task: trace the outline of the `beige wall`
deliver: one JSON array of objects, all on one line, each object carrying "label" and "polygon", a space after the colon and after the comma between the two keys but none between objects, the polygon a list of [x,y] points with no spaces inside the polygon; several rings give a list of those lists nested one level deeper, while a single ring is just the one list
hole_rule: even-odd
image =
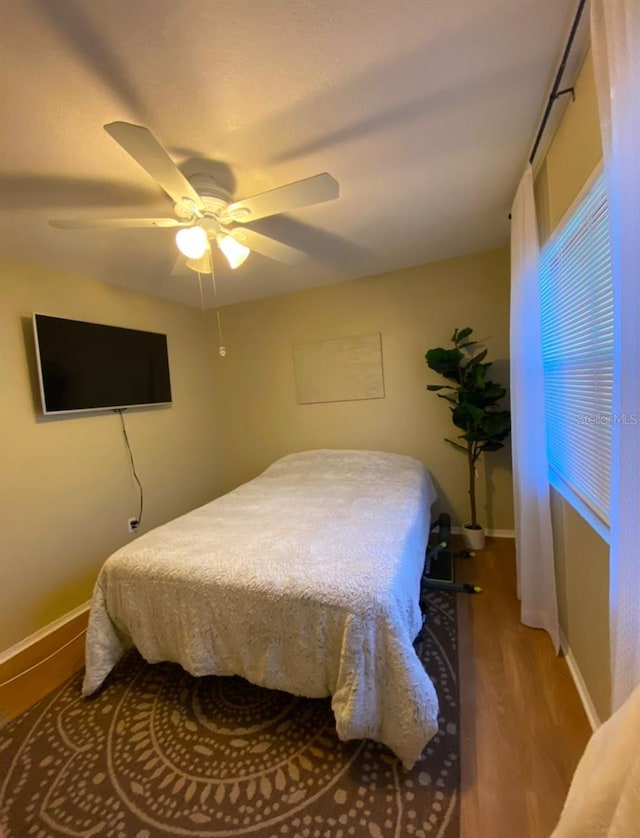
[{"label": "beige wall", "polygon": [[[552,490],[552,509],[560,617],[561,627],[578,666],[599,717],[604,721],[610,714],[610,681],[608,575],[608,546],[581,516],[556,492]],[[536,196],[541,234],[543,239],[557,226],[602,157],[598,113],[591,55],[588,54],[576,85],[576,101],[569,104],[536,179]]]},{"label": "beige wall", "polygon": [[118,417],[112,413],[50,418],[40,416],[30,318],[33,311],[167,333],[173,396],[172,407],[129,411],[125,419],[144,493],[142,532],[211,499],[221,486],[220,442],[211,377],[212,333],[200,311],[45,268],[41,266],[3,265],[0,274],[0,380],[2,384],[2,408],[0,412],[0,473],[2,481],[2,501],[0,505],[0,653],[88,599],[100,565],[111,552],[131,538],[127,531],[127,518],[137,515],[138,502]]},{"label": "beige wall", "polygon": [[569,100],[566,110],[556,132],[543,164],[547,187],[547,228],[550,232],[557,226],[602,157],[601,137],[592,59],[589,51],[575,86],[575,101]]},{"label": "beige wall", "polygon": [[560,622],[564,633],[600,719],[604,720],[610,715],[609,624],[609,561],[608,546],[598,534],[560,494],[552,489],[552,518],[556,559],[556,573]]},{"label": "beige wall", "polygon": [[[215,377],[229,468],[226,477],[228,487],[251,478],[276,458],[291,451],[323,447],[380,449],[419,457],[432,472],[440,497],[438,511],[449,511],[457,523],[468,518],[466,459],[442,440],[453,433],[446,403],[425,390],[426,383],[441,383],[437,376],[429,371],[423,358],[427,348],[446,345],[455,327],[473,326],[477,337],[487,339],[491,359],[495,359],[496,378],[508,383],[508,349],[509,271],[508,252],[494,251],[330,286],[228,307],[221,312],[227,357],[215,361]],[[292,348],[294,344],[375,333],[382,333],[385,399],[297,405]],[[488,528],[513,529],[510,453],[508,449],[489,456],[480,473],[479,503],[481,520]]]}]

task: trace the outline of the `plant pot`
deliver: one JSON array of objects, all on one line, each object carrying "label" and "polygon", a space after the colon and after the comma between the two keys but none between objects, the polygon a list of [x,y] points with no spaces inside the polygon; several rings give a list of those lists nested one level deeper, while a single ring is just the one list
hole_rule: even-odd
[{"label": "plant pot", "polygon": [[485,546],[485,530],[481,527],[474,528],[469,524],[463,524],[462,530],[463,542],[466,549],[476,551],[483,549]]}]

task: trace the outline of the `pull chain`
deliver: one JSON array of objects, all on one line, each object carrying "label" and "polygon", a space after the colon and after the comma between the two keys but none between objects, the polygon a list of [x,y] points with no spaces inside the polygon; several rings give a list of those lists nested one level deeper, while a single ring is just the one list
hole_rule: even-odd
[{"label": "pull chain", "polygon": [[[212,260],[210,255],[210,262],[212,283],[214,292],[214,300],[216,311],[217,326],[219,341],[219,354],[222,358],[226,356],[226,348],[223,342],[223,339],[220,312],[218,306],[217,290]],[[198,276],[202,311],[204,316],[205,311],[201,271],[197,271]]]},{"label": "pull chain", "polygon": [[219,354],[222,358],[226,356],[226,349],[223,340],[220,311],[219,312],[217,289],[213,267],[213,263],[211,258],[211,276],[214,293],[214,300],[216,311],[219,341]]},{"label": "pull chain", "polygon": [[218,309],[216,309],[217,323],[218,327],[219,341],[220,342],[219,349],[219,353],[221,357],[225,357],[226,353],[226,348],[223,344],[222,330],[221,323],[220,313]]}]

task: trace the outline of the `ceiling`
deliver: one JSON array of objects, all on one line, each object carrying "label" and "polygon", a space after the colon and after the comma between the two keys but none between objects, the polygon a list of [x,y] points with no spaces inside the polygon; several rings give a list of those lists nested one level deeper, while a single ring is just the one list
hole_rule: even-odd
[{"label": "ceiling", "polygon": [[[309,258],[292,268],[255,253],[234,273],[218,257],[215,262],[219,304],[226,304],[389,271],[507,244],[509,206],[529,152],[575,10],[576,0],[209,0],[1,0],[4,12],[0,38],[3,126],[0,136],[0,257],[37,262],[200,307],[197,274],[171,275],[177,253],[171,230],[58,230],[47,225],[48,218],[171,215],[172,202],[102,128],[118,119],[149,127],[185,174],[212,172],[237,200],[326,170],[341,183],[339,199],[254,222],[255,229],[307,253]],[[205,305],[215,304],[210,277],[205,284]]]}]

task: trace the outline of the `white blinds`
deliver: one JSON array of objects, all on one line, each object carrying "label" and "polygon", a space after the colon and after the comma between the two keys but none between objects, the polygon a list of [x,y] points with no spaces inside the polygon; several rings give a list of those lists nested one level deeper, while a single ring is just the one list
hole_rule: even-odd
[{"label": "white blinds", "polygon": [[548,450],[550,469],[605,523],[609,523],[611,445],[611,424],[624,418],[612,416],[613,364],[613,298],[609,225],[604,175],[601,171],[579,200],[576,207],[541,252],[540,273],[541,326]]}]

